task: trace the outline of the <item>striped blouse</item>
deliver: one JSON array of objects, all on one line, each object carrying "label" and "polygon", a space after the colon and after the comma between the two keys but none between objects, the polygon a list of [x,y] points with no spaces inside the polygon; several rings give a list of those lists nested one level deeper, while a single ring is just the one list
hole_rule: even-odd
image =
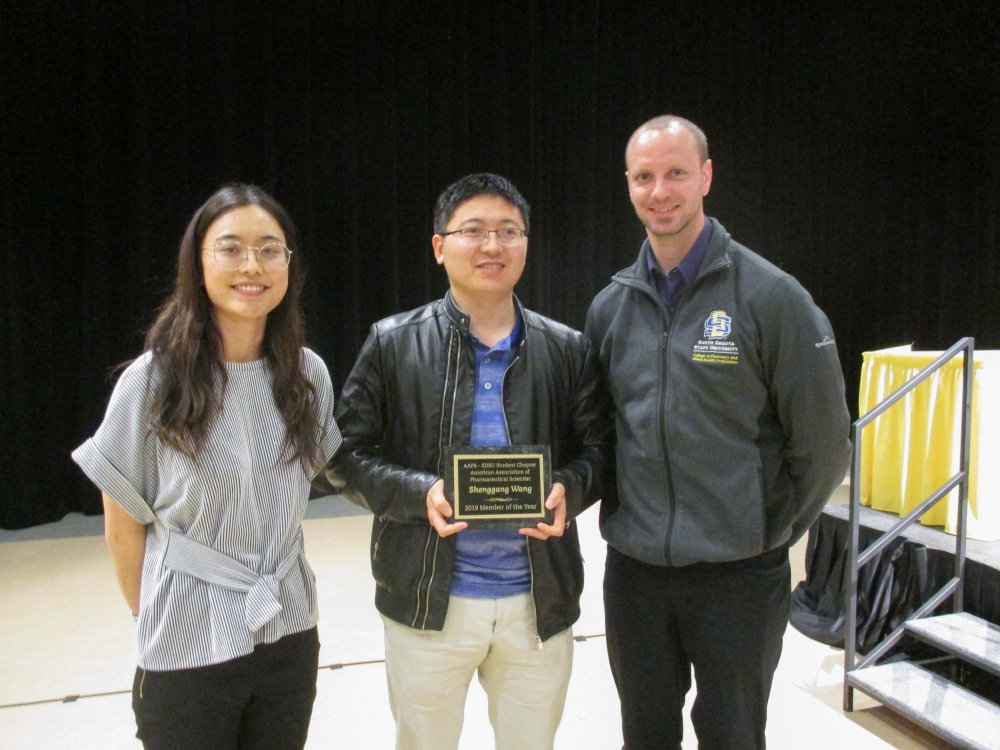
[{"label": "striped blouse", "polygon": [[[73,457],[90,479],[138,521],[147,525],[137,642],[139,667],[153,671],[189,668],[224,662],[253,652],[254,646],[314,627],[318,619],[315,578],[304,556],[301,524],[309,497],[311,480],[298,460],[288,464],[284,422],[273,401],[270,371],[264,360],[225,364],[228,380],[221,409],[211,427],[197,462],[159,441],[149,430],[149,405],[157,380],[148,351],[125,370],[115,387],[103,421],[96,434],[73,452]],[[333,417],[333,392],[327,368],[315,352],[303,348],[304,372],[316,389],[320,419],[319,444],[323,459],[329,460],[340,444],[341,436]]]}]

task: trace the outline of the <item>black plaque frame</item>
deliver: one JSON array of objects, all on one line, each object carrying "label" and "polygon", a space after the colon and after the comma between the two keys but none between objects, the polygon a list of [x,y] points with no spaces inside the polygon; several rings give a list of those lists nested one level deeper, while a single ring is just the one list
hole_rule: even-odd
[{"label": "black plaque frame", "polygon": [[550,464],[550,448],[546,445],[517,445],[513,446],[451,446],[445,449],[444,486],[445,494],[453,510],[452,522],[465,521],[472,527],[495,528],[515,528],[532,527],[541,522],[551,524],[553,513],[544,506],[551,489]]}]

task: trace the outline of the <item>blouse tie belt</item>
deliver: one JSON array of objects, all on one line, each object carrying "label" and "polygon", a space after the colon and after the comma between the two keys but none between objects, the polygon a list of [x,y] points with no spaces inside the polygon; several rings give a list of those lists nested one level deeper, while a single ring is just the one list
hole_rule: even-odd
[{"label": "blouse tie belt", "polygon": [[251,632],[256,632],[281,612],[282,607],[278,598],[280,583],[296,565],[301,550],[301,531],[286,556],[282,559],[274,573],[260,575],[228,556],[210,547],[171,530],[168,534],[168,540],[164,564],[173,570],[187,574],[214,585],[246,593],[245,608],[245,618]]}]

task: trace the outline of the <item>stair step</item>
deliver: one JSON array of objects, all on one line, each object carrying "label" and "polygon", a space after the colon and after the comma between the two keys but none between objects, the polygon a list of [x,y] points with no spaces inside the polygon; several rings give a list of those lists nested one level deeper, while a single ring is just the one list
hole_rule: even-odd
[{"label": "stair step", "polygon": [[960,747],[987,750],[996,750],[1000,736],[1000,706],[942,677],[909,662],[898,662],[851,671],[846,675],[850,685],[862,691],[935,734]]},{"label": "stair step", "polygon": [[911,620],[904,624],[908,633],[964,660],[996,675],[1000,676],[1000,627],[994,624],[968,613],[964,612]]}]

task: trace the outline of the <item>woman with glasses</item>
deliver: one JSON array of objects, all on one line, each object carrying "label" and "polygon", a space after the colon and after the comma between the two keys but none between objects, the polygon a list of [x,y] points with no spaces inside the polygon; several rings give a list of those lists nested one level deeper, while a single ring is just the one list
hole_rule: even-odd
[{"label": "woman with glasses", "polygon": [[145,349],[121,374],[98,432],[73,453],[73,458],[103,493],[106,538],[122,593],[138,625],[138,665],[132,689],[138,736],[147,748],[303,747],[315,696],[318,658],[317,599],[313,573],[304,557],[301,525],[313,476],[333,454],[342,440],[333,416],[333,392],[327,368],[317,355],[305,347],[300,299],[303,277],[290,216],[272,197],[254,185],[236,184],[220,188],[194,213],[180,243],[176,283],[147,335]]}]

